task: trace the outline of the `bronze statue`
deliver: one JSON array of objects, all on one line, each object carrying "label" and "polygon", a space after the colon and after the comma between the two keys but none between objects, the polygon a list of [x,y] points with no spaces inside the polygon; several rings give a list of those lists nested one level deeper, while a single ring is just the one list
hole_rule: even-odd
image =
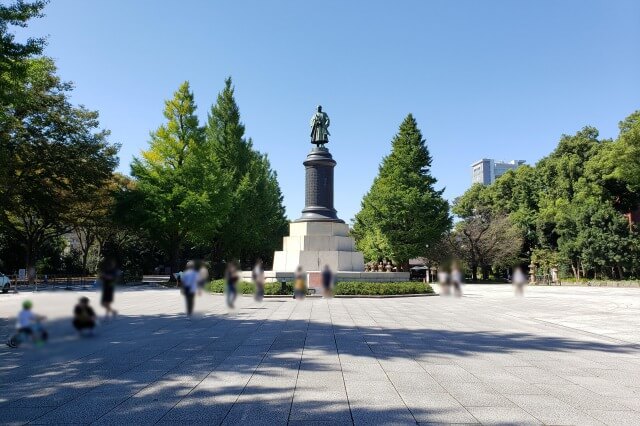
[{"label": "bronze statue", "polygon": [[322,111],[322,106],[319,105],[317,108],[317,112],[313,115],[310,122],[311,132],[311,143],[319,146],[323,146],[329,142],[328,137],[330,134],[328,130],[330,123],[329,117],[326,113]]}]

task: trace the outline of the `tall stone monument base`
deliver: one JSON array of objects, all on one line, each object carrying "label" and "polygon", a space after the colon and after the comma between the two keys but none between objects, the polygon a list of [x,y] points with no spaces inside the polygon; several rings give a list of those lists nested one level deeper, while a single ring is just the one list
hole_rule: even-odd
[{"label": "tall stone monument base", "polygon": [[360,272],[364,271],[364,264],[363,253],[356,251],[354,239],[348,236],[349,227],[346,223],[326,221],[298,221],[290,223],[290,231],[289,236],[283,238],[283,250],[274,252],[273,272],[293,272],[299,265],[306,271],[320,271],[327,264],[333,271],[341,271]]}]

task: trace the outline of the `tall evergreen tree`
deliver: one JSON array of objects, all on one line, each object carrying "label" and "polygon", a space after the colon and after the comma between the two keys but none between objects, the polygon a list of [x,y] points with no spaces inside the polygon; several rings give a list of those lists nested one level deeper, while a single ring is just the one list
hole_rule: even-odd
[{"label": "tall evergreen tree", "polygon": [[426,251],[426,246],[436,243],[451,226],[448,202],[442,198],[443,191],[434,188],[437,181],[430,173],[432,160],[422,135],[413,116],[409,114],[400,126],[399,133],[392,139],[392,151],[382,162],[379,168],[379,173],[362,202],[362,210],[356,215],[353,231],[358,247],[370,261],[386,256],[406,267],[410,258],[423,255]]},{"label": "tall evergreen tree", "polygon": [[276,174],[271,168],[267,157],[253,148],[251,139],[245,139],[245,128],[240,119],[239,109],[235,100],[231,78],[226,78],[224,89],[218,94],[217,101],[211,108],[206,129],[206,151],[210,152],[223,174],[220,182],[230,199],[230,209],[216,241],[216,250],[219,257],[229,259],[239,259],[245,262],[252,262],[257,256],[269,261],[286,232],[287,224],[282,196]]},{"label": "tall evergreen tree", "polygon": [[219,216],[209,190],[204,189],[205,183],[218,180],[210,174],[215,173],[211,168],[199,167],[202,157],[194,154],[200,150],[204,140],[204,135],[196,114],[196,105],[188,82],[184,82],[174,94],[173,98],[165,102],[164,115],[167,121],[151,134],[149,149],[142,153],[142,158],[134,158],[131,166],[132,174],[137,180],[134,190],[126,193],[121,199],[119,209],[130,213],[128,222],[133,223],[145,230],[163,249],[168,256],[172,270],[178,270],[181,252],[187,241],[200,238],[204,233],[213,234],[211,230],[217,228]]}]

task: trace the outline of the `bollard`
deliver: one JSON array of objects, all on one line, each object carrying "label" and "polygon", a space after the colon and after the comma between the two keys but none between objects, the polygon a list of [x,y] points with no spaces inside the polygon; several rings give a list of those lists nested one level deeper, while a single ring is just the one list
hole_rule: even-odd
[{"label": "bollard", "polygon": [[281,288],[280,293],[282,294],[286,294],[286,281],[284,280],[282,281],[281,282]]}]

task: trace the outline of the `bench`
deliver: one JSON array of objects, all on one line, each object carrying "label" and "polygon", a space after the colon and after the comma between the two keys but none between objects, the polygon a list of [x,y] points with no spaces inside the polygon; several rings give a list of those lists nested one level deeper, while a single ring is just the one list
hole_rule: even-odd
[{"label": "bench", "polygon": [[143,275],[142,282],[145,283],[166,283],[170,281],[171,275]]}]

